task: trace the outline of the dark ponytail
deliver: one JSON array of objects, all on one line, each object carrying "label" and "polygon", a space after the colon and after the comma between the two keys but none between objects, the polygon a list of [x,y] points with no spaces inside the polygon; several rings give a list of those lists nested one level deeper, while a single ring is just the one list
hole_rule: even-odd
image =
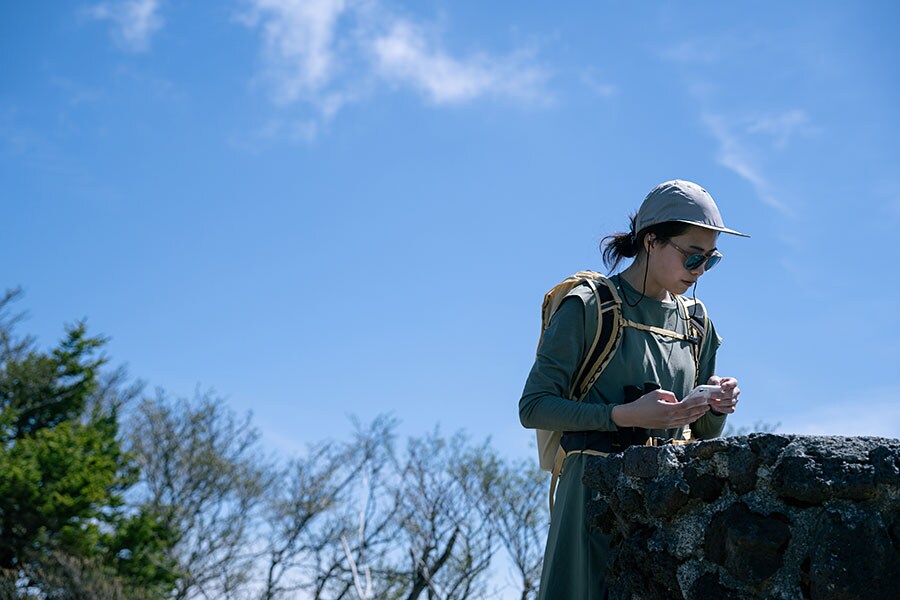
[{"label": "dark ponytail", "polygon": [[640,232],[635,233],[634,229],[636,221],[636,215],[632,213],[629,217],[630,225],[630,231],[626,233],[617,233],[604,237],[601,241],[600,245],[603,261],[610,273],[617,268],[622,259],[636,257],[643,249],[642,240],[647,233],[654,233],[658,241],[664,243],[673,237],[677,237],[689,229],[690,224],[676,221],[670,221],[656,224],[646,227]]},{"label": "dark ponytail", "polygon": [[636,219],[636,214],[629,215],[630,227],[630,231],[626,233],[617,233],[604,237],[601,241],[600,247],[602,252],[603,261],[610,272],[614,271],[623,258],[633,258],[639,253],[641,246],[639,239],[635,235],[634,230]]}]

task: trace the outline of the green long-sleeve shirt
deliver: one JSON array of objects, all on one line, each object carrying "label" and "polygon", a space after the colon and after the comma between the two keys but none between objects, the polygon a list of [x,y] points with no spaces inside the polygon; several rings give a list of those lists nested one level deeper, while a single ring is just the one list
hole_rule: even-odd
[{"label": "green long-sleeve shirt", "polygon": [[[693,388],[695,366],[689,342],[629,327],[623,328],[620,346],[597,382],[580,403],[565,398],[573,376],[588,350],[597,327],[596,298],[587,286],[579,286],[567,297],[552,318],[527,381],[519,406],[520,420],[525,427],[561,431],[614,431],[616,427],[611,418],[612,407],[624,401],[625,386],[643,387],[644,382],[652,382],[682,398]],[[686,318],[675,302],[662,302],[644,298],[634,308],[623,301],[622,314],[625,319],[687,334]],[[715,370],[716,351],[721,341],[709,319],[701,350],[699,383],[705,383]],[[726,418],[708,413],[691,425],[692,437],[706,439],[720,435]],[[641,296],[624,279],[613,277],[622,297],[633,303]],[[655,430],[652,434],[661,437],[677,437],[678,430]]]},{"label": "green long-sleeve shirt", "polygon": [[[565,299],[551,320],[542,342],[519,404],[520,420],[525,427],[562,431],[612,431],[617,428],[611,419],[612,407],[624,401],[625,386],[643,387],[644,382],[652,382],[682,398],[692,389],[696,367],[688,342],[629,327],[624,328],[619,348],[597,381],[580,403],[566,398],[573,375],[587,352],[597,327],[596,298],[586,286],[580,286]],[[592,492],[581,483],[586,456],[574,455],[566,458],[557,490],[542,571],[539,600],[603,600],[606,590],[604,575],[609,555],[609,538],[591,527],[585,514]],[[686,319],[675,302],[660,302],[645,298],[635,306],[621,305],[624,319],[687,334]],[[709,320],[700,355],[700,382],[704,384],[715,371],[715,355],[721,341]],[[706,439],[720,435],[726,417],[707,413],[691,425],[692,437]],[[634,303],[641,295],[620,278],[614,277],[621,298]],[[680,437],[681,430],[652,430],[652,435],[660,437]]]}]

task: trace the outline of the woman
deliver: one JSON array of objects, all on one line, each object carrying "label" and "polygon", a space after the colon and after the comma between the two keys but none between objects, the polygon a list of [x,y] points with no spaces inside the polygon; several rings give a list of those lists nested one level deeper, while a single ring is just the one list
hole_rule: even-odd
[{"label": "woman", "polygon": [[[617,350],[580,403],[566,397],[574,376],[594,338],[597,326],[596,296],[584,285],[571,291],[550,320],[518,406],[523,426],[564,432],[562,445],[567,451],[556,495],[541,576],[540,599],[602,600],[607,596],[604,575],[609,553],[608,538],[588,526],[585,511],[592,493],[581,483],[586,453],[620,451],[623,438],[635,443],[634,431],[663,440],[681,439],[685,427],[694,439],[708,439],[720,435],[727,414],[734,413],[740,391],[736,378],[715,376],[716,351],[721,341],[707,318],[698,361],[685,337],[690,332],[683,302],[677,296],[684,294],[723,257],[716,248],[719,232],[748,237],[725,227],[712,197],[697,184],[676,179],[659,185],[650,192],[631,221],[631,231],[604,238],[603,259],[612,272],[624,257],[635,259],[624,271],[610,278],[621,300],[622,318],[632,322],[678,333],[681,339],[634,327],[625,327]],[[686,398],[696,382],[722,386],[711,398]]]}]

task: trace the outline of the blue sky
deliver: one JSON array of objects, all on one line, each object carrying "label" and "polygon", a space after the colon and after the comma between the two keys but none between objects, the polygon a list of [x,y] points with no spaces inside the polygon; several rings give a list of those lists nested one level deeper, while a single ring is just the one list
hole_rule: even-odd
[{"label": "blue sky", "polygon": [[0,8],[0,195],[4,286],[24,288],[25,329],[50,346],[67,323],[85,317],[92,331],[112,337],[107,352],[135,376],[180,396],[213,387],[240,413],[250,409],[268,444],[286,451],[350,432],[349,414],[365,420],[389,411],[402,421],[402,433],[465,429],[478,438],[490,435],[502,452],[530,457],[532,435],[519,426],[516,405],[538,341],[541,295],[557,281],[582,268],[602,269],[597,244],[604,235],[620,229],[651,187],[672,177],[698,181],[716,197],[727,224],[754,237],[719,241],[726,260],[697,287],[723,337],[719,373],[739,377],[744,391],[734,425],[781,422],[781,432],[900,436],[897,230],[900,225],[900,55],[897,38],[900,9],[895,2],[777,2],[537,3],[242,0],[210,3],[151,0],[3,4]]}]

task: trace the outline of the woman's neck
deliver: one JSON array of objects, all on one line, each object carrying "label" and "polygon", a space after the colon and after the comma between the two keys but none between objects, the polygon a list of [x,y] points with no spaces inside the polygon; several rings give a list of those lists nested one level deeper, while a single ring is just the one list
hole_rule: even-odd
[{"label": "woman's neck", "polygon": [[671,301],[672,299],[668,291],[652,281],[648,278],[646,281],[646,288],[644,288],[645,276],[645,265],[635,262],[619,274],[633,288],[638,291],[644,290],[644,296],[651,299],[659,301]]}]

